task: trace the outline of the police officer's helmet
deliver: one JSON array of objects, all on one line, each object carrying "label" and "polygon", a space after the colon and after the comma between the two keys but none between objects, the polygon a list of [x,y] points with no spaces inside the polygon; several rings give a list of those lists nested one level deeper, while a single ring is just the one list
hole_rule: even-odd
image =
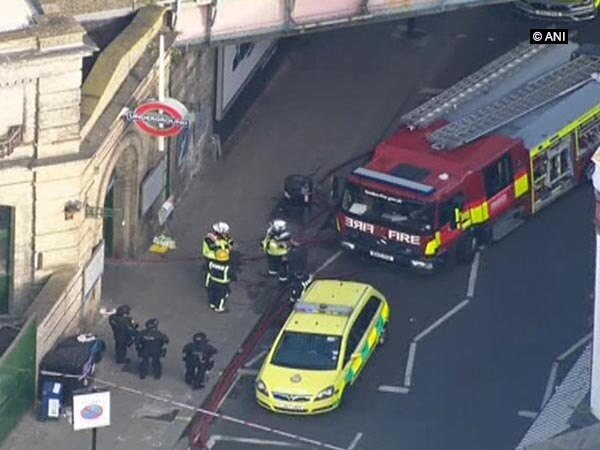
[{"label": "police officer's helmet", "polygon": [[229,234],[230,228],[228,224],[224,222],[218,222],[214,224],[212,228],[214,232],[223,235],[227,235]]},{"label": "police officer's helmet", "polygon": [[215,252],[215,259],[219,262],[227,262],[229,259],[229,252],[226,250],[224,249],[220,249]]},{"label": "police officer's helmet", "polygon": [[199,332],[193,335],[193,342],[196,343],[203,343],[207,341],[207,337],[206,337],[205,333]]},{"label": "police officer's helmet", "polygon": [[156,330],[158,327],[159,323],[158,319],[154,318],[150,318],[152,319],[147,320],[145,326],[146,324],[146,328],[150,330]]},{"label": "police officer's helmet", "polygon": [[116,309],[116,313],[120,315],[129,315],[131,311],[131,307],[128,305],[121,305]]},{"label": "police officer's helmet", "polygon": [[279,219],[277,219],[272,222],[272,228],[274,232],[279,233],[286,231],[287,225],[286,221]]}]

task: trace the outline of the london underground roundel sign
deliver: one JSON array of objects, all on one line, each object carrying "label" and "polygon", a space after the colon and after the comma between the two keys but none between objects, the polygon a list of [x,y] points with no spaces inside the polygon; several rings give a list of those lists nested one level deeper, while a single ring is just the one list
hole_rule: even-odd
[{"label": "london underground roundel sign", "polygon": [[190,125],[189,114],[186,107],[178,101],[171,98],[160,101],[148,101],[141,104],[134,110],[127,112],[126,117],[128,120],[134,122],[140,131],[154,137],[173,137],[179,134]]}]

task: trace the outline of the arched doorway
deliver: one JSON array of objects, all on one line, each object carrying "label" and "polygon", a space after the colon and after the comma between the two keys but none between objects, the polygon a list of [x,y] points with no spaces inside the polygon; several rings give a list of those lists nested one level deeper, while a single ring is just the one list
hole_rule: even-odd
[{"label": "arched doorway", "polygon": [[136,232],[138,225],[139,169],[138,146],[124,140],[124,148],[112,170],[106,186],[103,202],[103,236],[105,243],[105,256],[111,258],[130,258],[135,256],[137,248]]},{"label": "arched doorway", "polygon": [[104,200],[103,229],[104,249],[106,257],[111,258],[114,256],[114,244],[115,222],[114,197],[116,179],[115,172],[112,173]]}]

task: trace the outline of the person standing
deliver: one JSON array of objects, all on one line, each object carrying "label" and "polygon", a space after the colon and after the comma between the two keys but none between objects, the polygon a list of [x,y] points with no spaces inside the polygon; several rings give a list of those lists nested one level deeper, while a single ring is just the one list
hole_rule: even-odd
[{"label": "person standing", "polygon": [[229,252],[233,249],[233,241],[230,236],[230,228],[228,224],[224,222],[218,222],[212,225],[212,230],[208,233],[203,241],[202,250],[203,255],[207,263],[216,259],[216,252],[219,250],[225,250]]},{"label": "person standing", "polygon": [[276,219],[270,223],[265,236],[262,242],[262,246],[267,258],[268,274],[272,276],[278,276],[279,280],[283,282],[287,281],[288,277],[288,269],[287,258],[291,248],[291,235],[287,230],[287,225],[284,220]]},{"label": "person standing", "polygon": [[166,356],[166,350],[165,346],[169,343],[169,338],[158,329],[159,322],[158,319],[152,318],[147,321],[145,325],[145,329],[139,333],[136,346],[139,356],[141,360],[139,366],[139,375],[140,379],[144,379],[148,374],[149,366],[152,366],[153,375],[155,379],[160,379],[162,372],[162,367],[160,358]]},{"label": "person standing", "polygon": [[185,382],[195,390],[203,388],[207,371],[210,371],[214,365],[212,358],[218,351],[212,346],[204,333],[200,332],[193,335],[192,341],[186,344],[183,348],[183,360],[185,363]]},{"label": "person standing", "polygon": [[230,272],[229,255],[228,251],[220,249],[215,253],[215,261],[209,261],[205,284],[208,293],[209,301],[209,305],[211,309],[217,312],[225,312],[225,305],[230,293],[230,286],[233,276]]},{"label": "person standing", "polygon": [[130,305],[122,305],[117,308],[115,313],[109,316],[109,323],[112,329],[114,339],[115,351],[115,359],[117,364],[125,363],[129,361],[126,356],[127,350],[135,341],[138,325],[130,316],[131,310]]}]

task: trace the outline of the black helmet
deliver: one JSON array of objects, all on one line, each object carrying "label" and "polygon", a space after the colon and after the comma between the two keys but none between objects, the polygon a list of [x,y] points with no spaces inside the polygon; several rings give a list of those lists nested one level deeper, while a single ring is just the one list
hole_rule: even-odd
[{"label": "black helmet", "polygon": [[116,313],[120,315],[126,315],[130,314],[131,310],[131,307],[128,305],[121,305],[116,309]]},{"label": "black helmet", "polygon": [[147,320],[145,326],[146,324],[146,328],[149,329],[153,330],[158,328],[159,323],[158,319],[154,318],[150,318],[152,319]]},{"label": "black helmet", "polygon": [[207,341],[207,338],[205,334],[206,333],[200,332],[193,334],[193,342],[196,343],[202,343]]}]

